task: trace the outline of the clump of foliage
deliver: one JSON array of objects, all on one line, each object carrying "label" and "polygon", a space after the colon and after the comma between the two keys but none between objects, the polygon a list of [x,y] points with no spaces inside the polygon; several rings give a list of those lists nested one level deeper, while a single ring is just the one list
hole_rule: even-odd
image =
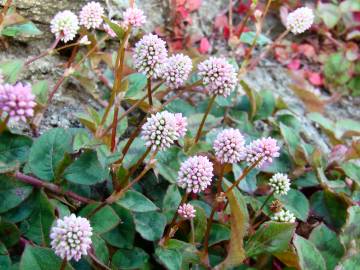
[{"label": "clump of foliage", "polygon": [[[271,0],[261,9],[254,0],[248,13],[255,16],[255,29],[250,46],[241,63],[218,56],[205,57],[168,53],[166,43],[155,34],[143,34],[140,30],[147,16],[131,1],[120,22],[106,17],[104,8],[99,3],[91,2],[84,6],[78,16],[70,11],[63,11],[54,17],[50,27],[55,36],[55,42],[40,55],[27,61],[11,60],[1,64],[0,107],[0,250],[1,269],[207,269],[355,269],[359,263],[360,233],[357,222],[360,218],[359,196],[360,166],[353,161],[359,157],[359,141],[354,140],[349,145],[348,140],[359,134],[358,124],[350,121],[340,124],[329,121],[317,113],[311,114],[312,120],[321,125],[333,146],[331,153],[323,153],[307,136],[306,129],[287,105],[270,91],[250,89],[243,76],[271,51],[286,35],[302,33],[311,27],[314,17],[312,9],[302,8],[290,13],[287,27],[277,40],[271,43],[255,59],[252,52],[261,34]],[[60,86],[69,79],[77,80],[103,105],[102,110],[87,105],[85,112],[77,116],[82,124],[81,128],[53,128],[39,135],[39,125]],[[72,53],[62,75],[49,92],[47,81],[18,82],[19,73],[46,55],[60,52],[71,47]],[[10,124],[19,120],[29,125],[33,136],[15,133]],[[103,44],[110,39],[118,43],[118,52],[108,52]],[[0,23],[2,30],[6,21],[11,1],[6,1]],[[97,82],[90,81],[86,73],[98,78]],[[98,92],[92,91],[97,84],[101,85]],[[259,124],[267,128],[259,131]]]}]

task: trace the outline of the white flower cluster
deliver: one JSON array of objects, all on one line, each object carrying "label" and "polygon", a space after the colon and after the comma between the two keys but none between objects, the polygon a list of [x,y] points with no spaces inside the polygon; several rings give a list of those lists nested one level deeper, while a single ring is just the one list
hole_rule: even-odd
[{"label": "white flower cluster", "polygon": [[272,220],[279,222],[287,222],[294,223],[296,219],[294,215],[290,211],[286,210],[282,210],[279,212],[275,213],[273,217],[272,216]]},{"label": "white flower cluster", "polygon": [[294,34],[300,34],[304,32],[309,29],[312,25],[314,21],[314,15],[312,9],[305,7],[301,7],[292,12],[287,16],[286,27]]},{"label": "white flower cluster", "polygon": [[286,174],[278,173],[274,174],[269,181],[269,185],[273,188],[275,194],[282,195],[286,195],[290,189],[290,180]]}]

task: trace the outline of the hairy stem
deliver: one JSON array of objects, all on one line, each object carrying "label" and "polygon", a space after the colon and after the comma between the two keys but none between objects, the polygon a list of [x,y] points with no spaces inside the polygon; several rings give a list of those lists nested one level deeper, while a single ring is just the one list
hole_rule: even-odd
[{"label": "hairy stem", "polygon": [[67,261],[66,256],[62,261],[60,268],[60,270],[65,270],[65,269],[67,265]]},{"label": "hairy stem", "polygon": [[26,175],[20,172],[16,172],[13,176],[18,180],[24,183],[30,184],[31,185],[37,188],[43,188],[48,190],[59,195],[62,195],[67,196],[77,201],[88,204],[96,202],[92,200],[81,196],[71,191],[64,191],[58,186],[54,184],[47,182],[41,181],[41,180],[31,176]]},{"label": "hairy stem", "polygon": [[256,212],[250,222],[250,225],[252,225],[256,219],[258,215],[262,212],[263,208],[265,207],[267,203],[274,193],[274,191],[272,191],[266,198],[261,206]]},{"label": "hairy stem", "polygon": [[152,98],[152,94],[151,91],[152,93],[151,86],[151,78],[148,78],[147,81],[147,89],[149,104],[151,108],[153,104]]},{"label": "hairy stem", "polygon": [[199,127],[196,135],[194,143],[196,144],[199,140],[201,136],[202,130],[204,126],[206,119],[211,109],[216,97],[216,95],[214,95],[210,100],[207,108],[205,112]]},{"label": "hairy stem", "polygon": [[3,120],[0,124],[0,134],[6,129],[8,121],[9,121],[10,117],[9,113],[5,118],[4,121]]},{"label": "hairy stem", "polygon": [[222,183],[224,171],[224,164],[222,164],[220,169],[219,180],[218,178],[217,188],[217,192],[215,196],[215,200],[212,207],[211,213],[209,217],[209,221],[207,223],[207,227],[205,232],[204,241],[204,253],[206,254],[208,253],[209,239],[209,238],[211,227],[216,210],[218,206],[218,197],[220,194],[222,190]]},{"label": "hairy stem", "polygon": [[51,46],[49,46],[51,47],[39,55],[34,57],[30,59],[26,62],[25,61],[25,66],[27,66],[39,59],[40,59],[50,54],[55,48],[58,44],[62,37],[62,35],[59,35],[55,40]]}]

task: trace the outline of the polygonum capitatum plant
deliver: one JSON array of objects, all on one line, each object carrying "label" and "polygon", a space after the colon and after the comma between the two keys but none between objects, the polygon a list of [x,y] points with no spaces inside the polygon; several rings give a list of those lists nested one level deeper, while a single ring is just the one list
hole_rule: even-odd
[{"label": "polygonum capitatum plant", "polygon": [[[91,1],[79,9],[58,11],[51,21],[49,30],[55,41],[37,56],[6,61],[0,65],[0,228],[1,269],[231,269],[239,267],[255,269],[355,269],[354,251],[359,249],[357,223],[360,218],[358,203],[360,167],[351,160],[359,157],[359,142],[353,139],[351,146],[343,146],[340,159],[332,150],[330,159],[306,138],[302,123],[282,99],[267,90],[251,88],[243,76],[260,60],[252,56],[253,44],[241,62],[225,55],[200,56],[192,51],[173,52],[165,41],[166,37],[145,32],[144,27],[151,16],[131,1],[120,18],[109,18],[103,3]],[[89,92],[97,103],[82,104],[83,112],[77,114],[81,127],[45,129],[42,121],[68,81],[77,82]],[[25,81],[20,72],[36,64],[38,60],[67,49],[70,55],[59,78],[49,85],[46,81]],[[256,30],[253,43],[260,37],[271,0],[264,5],[252,0],[240,26],[240,37],[246,24],[253,23]],[[282,40],[289,33],[302,34],[312,26],[314,15],[310,8],[300,8],[289,14]],[[359,135],[358,130],[327,122],[317,114],[310,116],[324,126],[327,134],[334,128],[330,141],[346,143],[353,134]],[[1,33],[9,33],[11,1],[6,1],[0,22]],[[199,0],[176,4],[187,8],[199,7]],[[264,48],[259,57],[264,58],[280,39]],[[95,94],[86,87],[91,83],[104,91]]]}]

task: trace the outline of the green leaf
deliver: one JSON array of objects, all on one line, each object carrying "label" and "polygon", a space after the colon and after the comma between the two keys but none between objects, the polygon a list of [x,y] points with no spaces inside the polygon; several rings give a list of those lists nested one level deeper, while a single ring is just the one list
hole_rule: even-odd
[{"label": "green leaf", "polygon": [[49,245],[50,241],[49,236],[51,227],[55,219],[54,209],[52,205],[48,199],[44,191],[38,191],[36,195],[37,208],[36,207],[27,221],[22,223],[21,229],[24,233],[25,236],[37,244],[42,245]]},{"label": "green leaf", "polygon": [[142,269],[142,267],[146,264],[149,259],[149,255],[142,249],[137,247],[132,248],[134,249],[120,249],[116,251],[112,258],[112,265],[117,269]]},{"label": "green leaf", "polygon": [[299,191],[294,189],[290,189],[287,195],[282,196],[278,196],[281,201],[285,206],[287,210],[291,211],[297,218],[303,221],[306,221],[308,217],[309,209],[309,203],[307,199],[303,193]]},{"label": "green leaf", "polygon": [[123,40],[125,34],[125,30],[118,24],[113,22],[106,17],[103,16],[104,21],[108,24],[111,29],[115,32],[119,40],[122,41],[122,38]]},{"label": "green leaf", "polygon": [[275,109],[276,101],[272,91],[266,90],[265,91],[261,91],[259,94],[262,99],[262,101],[261,105],[258,110],[255,117],[253,118],[256,120],[265,119],[272,115],[272,114]]},{"label": "green leaf", "polygon": [[[241,34],[240,41],[250,45],[253,43],[256,36],[256,32],[250,31],[249,32],[245,32]],[[268,37],[262,34],[260,34],[257,39],[256,42],[259,46],[263,46],[272,42]]]},{"label": "green leaf", "polygon": [[316,248],[313,243],[306,239],[300,236],[295,234],[294,240],[293,240],[295,248],[296,248],[299,259],[299,264],[300,262],[301,269],[322,270],[326,270],[325,262],[324,259],[321,254]]},{"label": "green leaf", "polygon": [[309,237],[309,239],[321,253],[325,261],[326,266],[327,270],[335,269],[335,267],[338,263],[344,254],[344,248],[337,237],[336,233],[332,231],[325,225],[321,224],[312,231]]},{"label": "green leaf", "polygon": [[179,155],[181,155],[181,149],[172,147],[166,151],[163,151],[157,154],[157,158],[156,171],[160,174],[167,180],[171,183],[176,183],[179,167],[180,169],[180,164]]},{"label": "green leaf", "polygon": [[337,84],[342,85],[349,81],[351,77],[349,71],[350,73],[350,70],[351,62],[346,59],[342,53],[335,53],[329,56],[324,64],[324,72],[326,79],[330,82],[336,83]]},{"label": "green leaf", "polygon": [[3,221],[1,222],[0,223],[0,242],[4,243],[7,248],[9,248],[17,244],[20,238],[20,232],[16,225],[9,222]]},{"label": "green leaf", "polygon": [[33,189],[32,186],[29,186],[16,181],[16,180],[9,177],[5,175],[0,175],[0,213],[3,213],[18,206],[19,204],[28,198],[31,193]]},{"label": "green leaf", "polygon": [[154,241],[158,240],[162,237],[166,224],[166,218],[163,214],[156,212],[147,212],[143,213],[135,213],[134,218],[135,218],[135,222],[136,230],[142,237],[143,238],[149,241]]},{"label": "green leaf", "polygon": [[341,17],[341,11],[337,5],[329,3],[325,3],[325,4],[320,2],[317,9],[317,12],[319,16],[324,22],[327,27],[331,29],[332,28],[338,23]]},{"label": "green leaf", "polygon": [[0,136],[0,162],[9,163],[16,161],[22,163],[26,161],[28,157],[30,147],[32,143],[32,139],[26,136],[14,134],[7,132],[3,132]]},{"label": "green leaf", "polygon": [[37,28],[35,24],[29,21],[25,23],[7,26],[1,31],[1,35],[13,37],[18,36],[33,36],[42,34],[42,32]]},{"label": "green leaf", "polygon": [[170,221],[177,210],[178,207],[181,201],[181,195],[178,188],[176,184],[171,184],[173,185],[169,185],[169,186],[164,197],[162,205],[162,209],[167,218],[168,221]]},{"label": "green leaf", "polygon": [[336,269],[343,270],[353,270],[357,269],[360,264],[360,257],[359,253],[358,253],[351,256],[344,258],[344,259],[336,268]]},{"label": "green leaf", "polygon": [[158,207],[150,200],[139,192],[132,190],[128,190],[124,195],[115,203],[131,211],[138,212],[147,212],[154,211],[158,210]]},{"label": "green leaf", "polygon": [[[54,251],[48,248],[39,247],[30,245],[27,245],[25,250],[22,255],[20,263],[19,270],[40,270],[59,269],[62,263],[62,259],[56,255],[55,255]],[[74,270],[74,268],[68,263],[64,270]]]},{"label": "green leaf", "polygon": [[3,269],[10,269],[11,267],[11,261],[9,255],[9,253],[4,244],[0,242],[0,268]]},{"label": "green leaf", "polygon": [[36,102],[39,104],[45,105],[47,103],[48,97],[48,88],[49,88],[47,80],[41,80],[43,81],[38,81],[38,82],[32,85],[32,92],[36,97]]},{"label": "green leaf", "polygon": [[57,174],[57,169],[61,164],[64,158],[66,152],[70,152],[72,147],[71,138],[72,140],[70,133],[61,128],[56,128],[44,133],[41,137],[36,140],[30,150],[29,159],[29,165],[32,172],[38,177],[43,180],[50,181],[55,179]]},{"label": "green leaf", "polygon": [[200,262],[200,253],[193,244],[192,244],[175,239],[169,239],[165,248],[172,249],[179,251],[182,255],[182,261],[183,267],[185,263],[186,264],[192,263],[197,264]]},{"label": "green leaf", "polygon": [[353,206],[348,209],[348,215],[345,226],[342,228],[342,232],[340,237],[342,242],[347,249],[354,248],[354,243],[359,250],[360,248],[360,225],[359,227],[360,221],[360,206]]},{"label": "green leaf", "polygon": [[124,78],[127,79],[129,82],[129,86],[128,90],[125,95],[125,98],[128,99],[140,99],[144,96],[145,92],[144,90],[145,90],[147,83],[147,78],[144,74],[140,73],[134,73]]},{"label": "green leaf", "polygon": [[319,191],[313,194],[310,200],[311,208],[316,215],[323,217],[326,223],[338,229],[339,229],[344,225],[346,218],[347,213],[346,212],[348,205],[347,201],[342,197],[328,190],[323,191]]},{"label": "green leaf", "polygon": [[[235,188],[230,191],[227,195],[231,212],[230,218],[231,230],[230,240],[227,257],[218,267],[221,269],[226,269],[240,265],[246,257],[244,248],[243,243],[244,238],[246,234],[249,220],[248,213],[246,206],[246,202],[240,192]],[[223,181],[224,190],[227,190],[231,185],[231,183],[225,179]]]},{"label": "green leaf", "polygon": [[24,65],[24,61],[20,60],[9,60],[11,61],[3,62],[0,65],[0,69],[2,74],[5,78],[8,83],[13,84],[18,80],[18,76],[22,70]]},{"label": "green leaf", "polygon": [[273,253],[286,251],[288,248],[295,229],[295,224],[291,223],[282,223],[274,222],[270,221],[263,224],[260,227],[255,233],[255,234],[250,237],[245,246],[246,253],[248,257],[255,256],[264,253]]},{"label": "green leaf", "polygon": [[109,259],[109,251],[105,242],[99,235],[95,234],[91,237],[92,241],[92,247],[94,251],[95,255],[100,261],[106,265],[108,265]]},{"label": "green leaf", "polygon": [[[111,207],[107,205],[102,208],[90,217],[90,222],[93,229],[95,233],[102,234],[111,230],[117,226],[120,222],[120,218],[119,217],[116,213]],[[79,215],[85,217],[91,213],[99,204],[91,204],[89,205],[88,205],[80,211]]]},{"label": "green leaf", "polygon": [[355,181],[360,185],[360,166],[359,166],[354,163],[350,162],[346,162],[342,164],[341,167],[345,172],[347,176],[351,178],[351,179]]},{"label": "green leaf", "polygon": [[93,185],[102,182],[108,178],[109,176],[108,170],[102,167],[98,159],[96,151],[91,150],[87,150],[76,160],[68,167],[64,170],[64,178],[69,181],[73,183],[85,185]]},{"label": "green leaf", "polygon": [[240,83],[241,86],[245,92],[249,100],[251,106],[250,109],[249,115],[249,119],[251,119],[256,115],[257,109],[256,94],[254,90],[243,80],[241,80]]},{"label": "green leaf", "polygon": [[113,229],[101,235],[103,239],[107,240],[107,243],[115,247],[121,248],[125,248],[129,249],[133,247],[134,240],[135,236],[135,226],[133,217],[130,211],[116,204],[113,204],[112,207],[115,211],[121,220],[121,224],[120,224]]},{"label": "green leaf", "polygon": [[157,259],[166,269],[171,270],[179,270],[181,269],[182,255],[178,250],[166,249],[162,247],[158,247],[155,251],[155,255]]},{"label": "green leaf", "polygon": [[230,231],[229,227],[221,224],[215,223],[216,224],[212,224],[210,232],[209,241],[209,246],[210,246],[214,245],[223,241],[226,241],[230,239],[231,229]]},{"label": "green leaf", "polygon": [[205,235],[205,233],[207,225],[207,217],[204,209],[200,207],[196,206],[195,205],[196,215],[193,221],[194,222],[194,226],[195,242],[201,242]]},{"label": "green leaf", "polygon": [[[123,164],[124,168],[128,168],[127,169],[136,164],[136,163],[139,159],[145,152],[146,151],[146,147],[144,147],[144,142],[142,139],[138,138],[136,138],[131,145],[123,161]],[[122,140],[119,145],[120,150],[121,149],[126,145],[127,141],[128,140]]]}]

